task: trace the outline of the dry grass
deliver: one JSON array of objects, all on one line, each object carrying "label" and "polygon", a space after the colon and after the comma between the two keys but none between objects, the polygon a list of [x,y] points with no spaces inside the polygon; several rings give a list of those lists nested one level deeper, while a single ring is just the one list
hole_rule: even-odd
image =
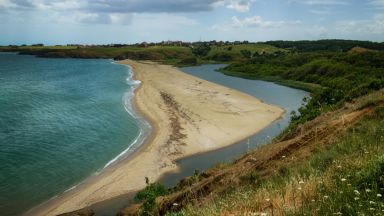
[{"label": "dry grass", "polygon": [[[374,160],[383,153],[378,142],[377,134],[380,134],[383,126],[384,112],[381,114],[384,95],[380,91],[364,97],[333,112],[326,113],[315,119],[302,125],[283,141],[266,145],[240,158],[232,164],[222,165],[200,174],[184,179],[173,189],[171,194],[157,199],[154,215],[264,215],[301,215],[305,214],[318,215],[333,213],[340,203],[340,197],[336,196],[341,179],[358,169],[369,167],[369,161]],[[375,155],[364,154],[366,151],[375,153]]]}]

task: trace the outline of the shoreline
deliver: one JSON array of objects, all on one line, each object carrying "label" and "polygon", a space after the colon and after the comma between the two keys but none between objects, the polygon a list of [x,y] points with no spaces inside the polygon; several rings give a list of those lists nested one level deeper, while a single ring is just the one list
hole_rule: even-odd
[{"label": "shoreline", "polygon": [[[174,161],[181,158],[208,151],[213,151],[244,139],[257,133],[280,117],[284,111],[279,108],[263,103],[259,100],[243,93],[185,74],[173,67],[161,65],[151,62],[137,62],[125,60],[116,63],[131,65],[134,80],[140,80],[141,84],[136,88],[132,106],[151,124],[152,128],[149,137],[145,139],[143,144],[134,149],[133,153],[102,171],[99,175],[90,177],[77,187],[27,212],[28,214],[33,213],[40,215],[54,215],[74,211],[111,198],[141,189],[145,186],[144,177],[148,177],[152,182],[157,180],[164,174],[168,172],[175,172],[178,168]],[[254,122],[250,124],[249,115],[260,117],[262,111],[264,120],[258,128],[247,129],[242,126],[255,126]],[[232,134],[235,128],[248,130],[240,134]],[[212,98],[217,99],[217,103],[208,104]],[[158,72],[165,73],[152,80],[151,76],[161,74]],[[171,77],[175,83],[166,83]],[[247,123],[236,122],[239,118]],[[190,96],[193,100],[183,101]],[[173,92],[181,93],[173,96]],[[259,109],[254,110],[256,104]],[[211,119],[209,115],[216,115]],[[199,97],[201,92],[204,97]],[[186,89],[188,85],[190,92]],[[236,97],[230,96],[233,93]],[[201,131],[211,131],[207,133]],[[192,108],[196,110],[187,110]],[[199,110],[200,106],[204,107]]]},{"label": "shoreline", "polygon": [[[89,184],[96,182],[104,176],[102,175],[107,175],[114,170],[119,168],[122,164],[127,163],[139,155],[142,150],[145,150],[146,146],[150,144],[154,138],[156,133],[157,128],[157,124],[150,116],[146,116],[146,113],[141,112],[137,105],[136,98],[136,94],[142,86],[141,83],[133,89],[133,97],[129,98],[132,104],[132,109],[133,113],[127,112],[131,114],[134,114],[138,117],[144,119],[145,123],[148,123],[150,127],[148,131],[148,135],[143,138],[140,145],[138,145],[131,150],[131,152],[129,148],[125,154],[120,157],[116,156],[115,158],[110,161],[102,168],[98,172],[94,173],[79,183],[69,188],[62,193],[58,194],[23,213],[22,215],[28,216],[33,215],[37,216],[44,215],[51,215],[49,211],[54,211],[59,203],[69,198],[74,195],[77,191],[81,190]],[[128,67],[131,71],[132,75],[131,79],[134,81],[137,81],[133,69],[130,65],[124,64],[119,63],[119,61],[111,61],[115,64],[119,64]],[[130,193],[135,193],[139,190],[133,190],[117,196],[121,196]],[[85,208],[91,205],[99,203],[97,202],[84,207]],[[126,101],[123,100],[125,109],[126,109],[125,105]],[[81,210],[79,209],[75,209],[72,211]],[[112,197],[108,199],[115,198]],[[106,201],[103,200],[99,202]],[[124,100],[126,99],[124,96]],[[118,159],[114,161],[114,159]]]}]

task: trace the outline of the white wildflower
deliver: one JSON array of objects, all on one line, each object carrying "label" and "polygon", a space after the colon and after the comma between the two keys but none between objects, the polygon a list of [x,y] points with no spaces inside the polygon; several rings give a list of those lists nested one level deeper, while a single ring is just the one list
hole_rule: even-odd
[{"label": "white wildflower", "polygon": [[380,194],[377,194],[377,197],[382,197],[382,194],[378,193]]},{"label": "white wildflower", "polygon": [[358,190],[354,190],[354,193],[358,195],[360,195],[360,192]]},{"label": "white wildflower", "polygon": [[364,190],[368,193],[370,193],[372,191],[369,189]]},{"label": "white wildflower", "polygon": [[369,203],[373,205],[376,204],[374,201],[369,201]]},{"label": "white wildflower", "polygon": [[347,180],[346,178],[342,178],[341,181],[343,182]]},{"label": "white wildflower", "polygon": [[266,199],[264,200],[268,202],[271,200],[268,198]]},{"label": "white wildflower", "polygon": [[355,202],[356,201],[360,199],[359,197],[354,197]]},{"label": "white wildflower", "polygon": [[299,184],[304,184],[304,182],[305,181],[301,180],[300,179]]}]

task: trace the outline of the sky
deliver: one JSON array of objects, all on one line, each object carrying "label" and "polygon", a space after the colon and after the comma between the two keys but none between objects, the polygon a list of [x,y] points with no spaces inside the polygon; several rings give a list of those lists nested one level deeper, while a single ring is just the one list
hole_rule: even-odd
[{"label": "sky", "polygon": [[170,40],[197,41],[220,40],[224,41],[247,40],[253,42],[273,40],[306,40],[329,39],[348,39],[367,40],[384,42],[384,0],[0,0],[0,45],[42,43],[49,45],[74,43],[79,44],[101,44],[122,43],[155,42]]}]

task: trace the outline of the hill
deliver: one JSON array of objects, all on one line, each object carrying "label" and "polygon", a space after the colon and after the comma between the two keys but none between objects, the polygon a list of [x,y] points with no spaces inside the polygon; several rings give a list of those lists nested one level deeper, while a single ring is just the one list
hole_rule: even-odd
[{"label": "hill", "polygon": [[[316,118],[301,125],[275,142],[261,147],[253,152],[247,154],[230,164],[220,164],[206,172],[198,173],[182,181],[163,196],[158,197],[151,205],[133,206],[122,211],[120,215],[233,215],[271,214],[276,215],[331,215],[337,213],[345,215],[352,215],[357,212],[367,212],[374,214],[381,214],[383,202],[381,197],[384,192],[384,161],[382,144],[384,128],[384,91],[381,90],[359,98],[334,111],[327,112]],[[149,185],[147,190],[155,186]]]},{"label": "hill", "polygon": [[141,192],[150,196],[141,199],[143,204],[134,205],[122,211],[121,215],[139,214],[160,215],[247,215],[267,213],[274,215],[326,215],[337,214],[350,215],[359,212],[379,215],[383,209],[384,177],[384,165],[382,142],[384,134],[384,91],[379,89],[384,88],[384,52],[326,52],[322,51],[305,53],[280,52],[253,56],[231,64],[223,70],[225,74],[253,79],[263,79],[310,90],[313,97],[296,113],[292,113],[291,125],[274,142],[245,155],[232,163],[219,165],[205,172],[197,172],[192,176],[183,180],[176,186],[158,196],[152,191],[161,186],[157,184],[151,184]]},{"label": "hill", "polygon": [[[56,58],[99,58],[121,60],[125,59],[158,61],[167,64],[182,66],[185,65],[194,65],[204,63],[231,62],[237,60],[247,59],[245,52],[250,53],[249,57],[255,53],[272,53],[284,50],[262,43],[236,43],[200,42],[195,43],[189,43],[177,45],[173,44],[154,44],[118,45],[104,45],[85,46],[79,45],[57,46],[12,46],[0,47],[0,51],[11,52],[17,52],[26,55],[35,55],[39,57]],[[194,51],[199,49],[204,51],[203,54]],[[207,48],[206,51],[202,49]]]},{"label": "hill", "polygon": [[384,43],[373,42],[369,41],[345,40],[340,40],[335,39],[331,40],[327,40],[309,41],[305,40],[301,41],[269,41],[265,43],[279,48],[288,49],[297,52],[308,52],[321,51],[342,52],[346,52],[353,48],[357,46],[369,49],[378,50],[384,50]]}]

